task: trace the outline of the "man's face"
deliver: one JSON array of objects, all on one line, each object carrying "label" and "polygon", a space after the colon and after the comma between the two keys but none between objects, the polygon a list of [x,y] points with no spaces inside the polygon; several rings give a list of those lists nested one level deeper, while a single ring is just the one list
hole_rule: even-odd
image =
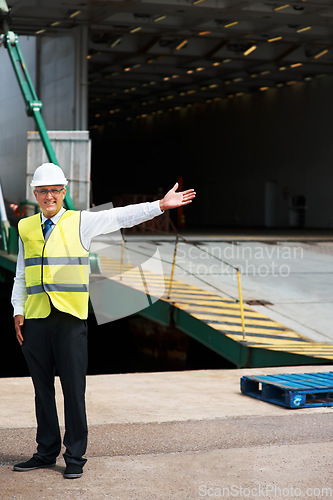
[{"label": "man's face", "polygon": [[[34,194],[38,204],[42,211],[45,217],[50,218],[57,214],[62,207],[63,201],[65,197],[66,192],[66,188],[62,185],[49,185],[47,186],[39,186],[34,190]],[[49,191],[54,190],[53,193]]]}]

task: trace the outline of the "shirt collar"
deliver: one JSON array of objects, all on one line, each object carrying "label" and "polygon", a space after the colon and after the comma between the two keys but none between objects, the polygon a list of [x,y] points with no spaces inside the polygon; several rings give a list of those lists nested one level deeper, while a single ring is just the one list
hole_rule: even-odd
[{"label": "shirt collar", "polygon": [[[62,207],[58,213],[54,216],[51,219],[51,221],[54,223],[52,224],[57,224],[57,223],[65,211],[66,211],[64,207]],[[44,223],[47,218],[43,215],[45,214],[41,213],[41,224],[45,224]]]}]

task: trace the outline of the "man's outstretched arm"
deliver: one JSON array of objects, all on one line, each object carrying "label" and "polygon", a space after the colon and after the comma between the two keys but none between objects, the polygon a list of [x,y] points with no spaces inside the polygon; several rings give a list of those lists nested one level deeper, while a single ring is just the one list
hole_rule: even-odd
[{"label": "man's outstretched arm", "polygon": [[132,227],[160,215],[166,210],[187,205],[192,201],[196,194],[193,189],[177,192],[178,184],[177,182],[172,189],[160,200],[156,200],[152,202],[146,202],[140,203],[98,211],[83,210],[81,216],[81,239],[85,248],[89,249],[92,238],[99,235],[116,231],[122,228]]}]

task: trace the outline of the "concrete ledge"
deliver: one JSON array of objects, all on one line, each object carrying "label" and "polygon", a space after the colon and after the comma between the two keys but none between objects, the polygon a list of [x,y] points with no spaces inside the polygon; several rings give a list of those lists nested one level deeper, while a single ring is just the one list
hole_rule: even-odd
[{"label": "concrete ledge", "polygon": [[[56,468],[25,472],[12,472],[12,464],[30,457],[35,450],[35,427],[33,411],[33,390],[29,379],[0,379],[0,440],[2,444],[0,458],[0,497],[6,500],[14,498],[22,500],[75,498],[125,500],[173,500],[221,497],[224,487],[224,497],[255,498],[301,497],[314,496],[328,497],[330,492],[324,489],[332,485],[331,456],[332,439],[331,416],[333,409],[326,407],[290,410],[241,395],[239,388],[240,377],[245,374],[320,371],[330,371],[331,367],[299,367],[235,370],[213,370],[192,372],[88,376],[87,398],[89,421],[88,461],[81,479],[73,481],[63,480],[64,462],[60,456]],[[62,418],[61,395],[58,388],[59,414]]]},{"label": "concrete ledge", "polygon": [[[313,408],[298,410],[289,410],[244,396],[240,391],[240,379],[243,375],[277,373],[296,373],[332,371],[332,365],[326,366],[307,366],[228,370],[211,370],[172,372],[88,376],[86,400],[89,426],[111,424],[184,421],[259,415],[263,416],[282,415],[291,411],[302,411],[302,413],[318,413],[333,412],[330,408]],[[0,429],[35,427],[34,400],[33,386],[30,378],[9,378],[0,380]],[[63,400],[59,381],[56,377],[56,393],[60,425],[63,425]]]}]

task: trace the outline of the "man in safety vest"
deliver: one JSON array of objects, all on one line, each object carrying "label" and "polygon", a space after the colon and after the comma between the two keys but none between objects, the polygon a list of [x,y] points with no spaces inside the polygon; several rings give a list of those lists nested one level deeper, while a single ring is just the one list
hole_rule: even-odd
[{"label": "man in safety vest", "polygon": [[28,365],[34,386],[37,427],[37,451],[30,460],[14,465],[15,471],[25,471],[54,466],[61,449],[61,440],[55,398],[54,378],[56,369],[63,389],[65,408],[64,458],[66,465],[64,477],[68,479],[82,477],[88,433],[85,405],[85,394],[87,362],[87,335],[89,264],[89,249],[92,237],[139,224],[161,214],[166,210],[187,205],[194,199],[195,193],[193,189],[177,193],[178,183],[160,200],[126,206],[98,212],[64,210],[63,205],[68,181],[60,167],[51,163],[45,163],[36,169],[31,183],[41,213],[20,220],[18,227],[19,235],[19,251],[12,295],[16,336]]}]

